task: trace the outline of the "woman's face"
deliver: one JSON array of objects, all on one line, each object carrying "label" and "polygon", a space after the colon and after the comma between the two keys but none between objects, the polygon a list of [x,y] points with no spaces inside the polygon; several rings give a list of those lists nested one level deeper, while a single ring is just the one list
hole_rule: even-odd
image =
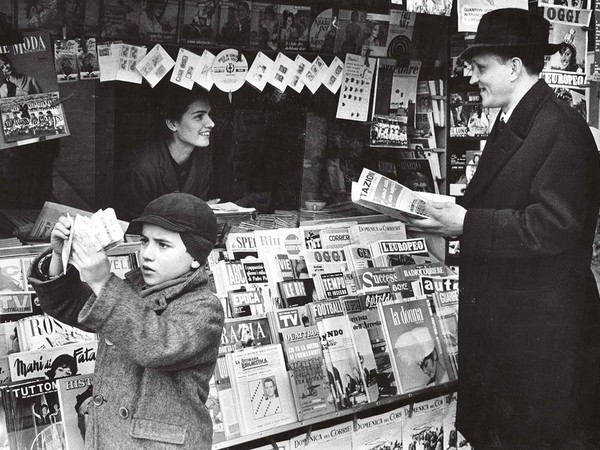
[{"label": "woman's face", "polygon": [[62,366],[57,368],[55,372],[55,378],[60,378],[73,375],[70,368],[68,366],[64,365]]},{"label": "woman's face", "polygon": [[371,35],[373,38],[377,38],[379,34],[379,30],[380,28],[379,24],[375,24],[373,27]]},{"label": "woman's face", "polygon": [[13,67],[11,62],[7,60],[3,59],[0,59],[0,70],[5,77],[10,76],[13,72]]},{"label": "woman's face", "polygon": [[563,51],[560,52],[560,56],[561,66],[563,68],[567,68],[570,64],[572,60],[573,54],[570,48],[568,47],[564,47]]},{"label": "woman's face", "polygon": [[186,111],[179,120],[173,121],[170,128],[175,138],[183,142],[194,146],[205,147],[210,144],[210,133],[215,124],[209,115],[211,109],[210,105],[206,100],[198,99],[189,105]]}]

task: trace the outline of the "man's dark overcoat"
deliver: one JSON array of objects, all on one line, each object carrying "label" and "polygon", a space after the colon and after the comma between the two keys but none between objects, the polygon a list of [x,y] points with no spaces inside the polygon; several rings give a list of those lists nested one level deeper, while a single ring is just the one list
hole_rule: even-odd
[{"label": "man's dark overcoat", "polygon": [[483,153],[476,172],[467,189],[462,203],[466,210],[460,257],[459,382],[457,427],[476,448],[568,448],[565,439],[580,439],[588,432],[584,421],[591,420],[598,380],[598,345],[600,314],[598,292],[590,266],[592,246],[600,198],[600,171],[597,149],[588,126],[578,112],[555,97],[551,88],[541,79],[523,97],[504,126],[496,123]]}]

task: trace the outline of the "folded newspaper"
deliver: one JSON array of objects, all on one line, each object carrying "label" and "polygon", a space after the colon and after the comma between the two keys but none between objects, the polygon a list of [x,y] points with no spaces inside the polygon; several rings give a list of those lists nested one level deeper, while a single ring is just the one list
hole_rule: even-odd
[{"label": "folded newspaper", "polygon": [[111,207],[104,210],[99,210],[89,217],[78,214],[74,218],[69,214],[66,215],[71,224],[71,231],[68,241],[63,245],[62,254],[62,261],[65,274],[67,269],[67,265],[71,257],[72,247],[74,239],[81,242],[83,230],[86,230],[95,240],[95,246],[96,250],[108,250],[123,240],[124,236],[124,231],[116,216],[115,212]]},{"label": "folded newspaper", "polygon": [[369,169],[364,168],[358,182],[353,182],[351,194],[352,201],[357,204],[390,216],[405,220],[408,218],[425,218],[429,217],[425,213],[425,206],[428,201],[446,201],[455,202],[454,198],[450,196],[421,192],[417,193],[399,183],[376,172]]}]

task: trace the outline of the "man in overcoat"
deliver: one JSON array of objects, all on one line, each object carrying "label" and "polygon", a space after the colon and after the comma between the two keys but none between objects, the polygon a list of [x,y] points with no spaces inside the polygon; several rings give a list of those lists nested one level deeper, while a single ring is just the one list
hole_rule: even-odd
[{"label": "man in overcoat", "polygon": [[549,23],[541,17],[524,10],[507,8],[490,12],[482,17],[473,44],[460,57],[472,63],[473,73],[470,82],[480,88],[483,107],[501,108],[475,173],[460,204],[436,203],[427,206],[429,218],[413,221],[413,226],[445,236],[461,236],[460,266],[459,373],[457,427],[477,449],[546,449],[597,448],[598,441],[592,433],[600,427],[596,413],[599,375],[598,360],[600,311],[598,292],[590,267],[593,239],[600,199],[600,169],[596,145],[586,122],[575,110],[555,98],[553,91],[539,76],[544,63],[544,55],[556,52],[559,46],[548,43]]}]

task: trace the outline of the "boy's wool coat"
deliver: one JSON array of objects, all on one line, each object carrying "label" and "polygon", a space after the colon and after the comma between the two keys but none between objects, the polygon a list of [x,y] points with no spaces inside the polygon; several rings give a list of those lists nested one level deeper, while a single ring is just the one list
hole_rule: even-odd
[{"label": "boy's wool coat", "polygon": [[42,309],[47,313],[66,323],[98,333],[99,340],[90,417],[86,431],[86,449],[191,449],[210,449],[212,440],[212,422],[206,407],[209,380],[213,374],[223,327],[223,311],[219,299],[207,288],[207,275],[203,269],[198,269],[190,276],[174,280],[145,289],[139,268],[128,274],[125,281],[112,274],[97,298],[86,284],[80,281],[78,271],[70,265],[66,275],[46,282],[37,269],[41,255],[31,266],[30,281],[39,297]]}]

